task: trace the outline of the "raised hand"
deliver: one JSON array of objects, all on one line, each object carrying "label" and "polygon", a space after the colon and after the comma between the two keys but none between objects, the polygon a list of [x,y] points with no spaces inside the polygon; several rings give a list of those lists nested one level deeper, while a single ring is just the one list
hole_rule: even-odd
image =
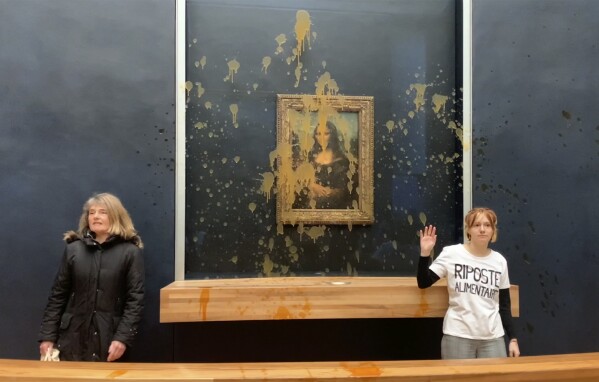
[{"label": "raised hand", "polygon": [[421,256],[426,257],[430,256],[431,252],[435,245],[437,237],[436,232],[436,227],[431,225],[423,227],[425,228],[419,231],[420,240]]}]

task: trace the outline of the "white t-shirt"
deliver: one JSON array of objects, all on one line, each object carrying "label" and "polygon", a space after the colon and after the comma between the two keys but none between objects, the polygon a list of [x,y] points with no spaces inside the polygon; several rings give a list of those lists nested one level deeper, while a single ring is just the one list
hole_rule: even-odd
[{"label": "white t-shirt", "polygon": [[467,251],[462,244],[446,246],[430,266],[431,270],[441,278],[447,278],[449,298],[449,307],[444,318],[443,333],[450,335],[464,338],[485,340],[503,337],[504,331],[499,312],[499,289],[509,288],[510,284],[506,259],[499,253],[491,250],[489,255],[482,257],[476,256]]}]

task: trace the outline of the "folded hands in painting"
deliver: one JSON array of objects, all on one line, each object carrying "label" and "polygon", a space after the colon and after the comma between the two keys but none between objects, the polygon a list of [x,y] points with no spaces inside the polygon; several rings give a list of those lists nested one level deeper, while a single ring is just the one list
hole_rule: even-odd
[{"label": "folded hands in painting", "polygon": [[315,182],[311,182],[309,187],[311,193],[313,197],[319,198],[326,197],[330,197],[333,193],[333,189],[329,187],[323,186]]}]

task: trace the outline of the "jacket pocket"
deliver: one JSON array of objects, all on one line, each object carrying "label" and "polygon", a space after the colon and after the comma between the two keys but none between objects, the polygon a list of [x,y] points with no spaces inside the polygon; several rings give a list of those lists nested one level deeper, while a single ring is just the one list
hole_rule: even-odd
[{"label": "jacket pocket", "polygon": [[60,330],[65,330],[70,326],[71,320],[73,316],[71,313],[64,313],[61,318],[60,326]]}]

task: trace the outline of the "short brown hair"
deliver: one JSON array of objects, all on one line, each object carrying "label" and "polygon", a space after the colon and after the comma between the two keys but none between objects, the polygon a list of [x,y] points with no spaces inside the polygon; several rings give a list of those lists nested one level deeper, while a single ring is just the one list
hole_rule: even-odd
[{"label": "short brown hair", "polygon": [[490,242],[496,242],[498,233],[497,222],[497,216],[495,212],[489,208],[483,207],[472,208],[466,215],[465,218],[465,230],[468,240],[472,239],[471,238],[467,231],[472,227],[477,217],[481,214],[485,215],[491,223],[493,230],[493,235]]}]

